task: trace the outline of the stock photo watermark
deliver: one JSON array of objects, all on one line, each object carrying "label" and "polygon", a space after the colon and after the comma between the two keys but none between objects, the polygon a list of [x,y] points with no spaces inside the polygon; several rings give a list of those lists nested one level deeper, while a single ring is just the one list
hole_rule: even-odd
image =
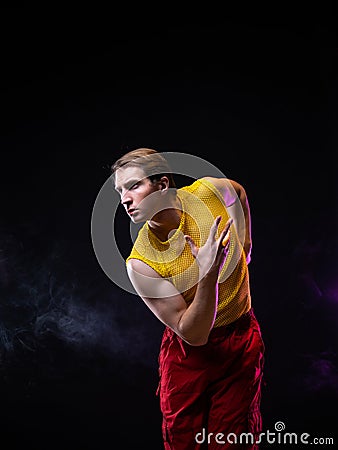
[{"label": "stock photo watermark", "polygon": [[256,435],[249,432],[244,432],[240,434],[232,433],[231,432],[226,434],[221,432],[209,433],[204,428],[195,435],[195,442],[198,444],[211,444],[215,443],[221,445],[231,444],[235,445],[258,444],[267,444],[271,445],[275,444],[288,445],[305,445],[309,444],[316,445],[334,445],[334,441],[333,437],[313,436],[306,432],[298,433],[285,431],[286,427],[285,423],[281,421],[277,421],[274,425],[274,431],[267,430]]}]

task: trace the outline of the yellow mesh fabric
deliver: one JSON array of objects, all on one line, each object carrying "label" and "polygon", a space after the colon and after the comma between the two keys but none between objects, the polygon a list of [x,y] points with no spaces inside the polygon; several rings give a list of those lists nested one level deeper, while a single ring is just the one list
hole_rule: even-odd
[{"label": "yellow mesh fabric", "polygon": [[[157,238],[146,223],[139,232],[136,240],[127,261],[132,258],[138,259],[144,262],[154,269],[161,276],[169,279],[182,294],[186,302],[190,304],[194,297],[198,281],[198,266],[190,251],[190,246],[185,242],[184,235],[190,235],[198,247],[204,244],[208,236],[212,223],[217,216],[223,216],[218,230],[223,229],[229,216],[222,198],[213,184],[201,178],[190,185],[177,190],[177,194],[182,206],[181,220],[178,228],[167,241],[163,242]],[[228,256],[219,276],[218,305],[214,327],[226,325],[234,321],[251,308],[251,299],[249,285],[249,275],[244,252],[237,236],[234,225],[231,226],[231,237]]]}]

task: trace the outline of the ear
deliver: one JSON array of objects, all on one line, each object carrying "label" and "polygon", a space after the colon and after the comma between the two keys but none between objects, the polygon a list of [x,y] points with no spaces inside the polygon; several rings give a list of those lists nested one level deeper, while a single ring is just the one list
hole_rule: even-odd
[{"label": "ear", "polygon": [[169,180],[167,176],[162,176],[160,180],[159,181],[159,186],[162,194],[168,191],[169,187]]}]

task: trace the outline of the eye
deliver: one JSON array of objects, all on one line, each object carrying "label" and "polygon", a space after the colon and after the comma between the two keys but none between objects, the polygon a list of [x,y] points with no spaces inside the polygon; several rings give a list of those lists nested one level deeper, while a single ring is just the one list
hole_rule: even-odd
[{"label": "eye", "polygon": [[139,185],[138,181],[137,183],[133,184],[130,188],[130,190],[137,188]]}]

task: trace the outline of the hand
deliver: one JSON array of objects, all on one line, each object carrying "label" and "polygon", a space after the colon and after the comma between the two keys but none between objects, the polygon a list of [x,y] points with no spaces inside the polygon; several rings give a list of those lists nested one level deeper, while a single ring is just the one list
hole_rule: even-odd
[{"label": "hand", "polygon": [[218,239],[216,239],[217,231],[222,218],[223,217],[217,216],[210,230],[208,238],[205,244],[201,248],[197,247],[194,241],[189,235],[185,235],[186,240],[190,246],[191,252],[193,256],[196,260],[199,266],[200,272],[200,279],[209,274],[213,274],[218,275],[223,266],[228,253],[230,240],[230,228],[233,222],[232,218],[229,219],[226,224]]}]

